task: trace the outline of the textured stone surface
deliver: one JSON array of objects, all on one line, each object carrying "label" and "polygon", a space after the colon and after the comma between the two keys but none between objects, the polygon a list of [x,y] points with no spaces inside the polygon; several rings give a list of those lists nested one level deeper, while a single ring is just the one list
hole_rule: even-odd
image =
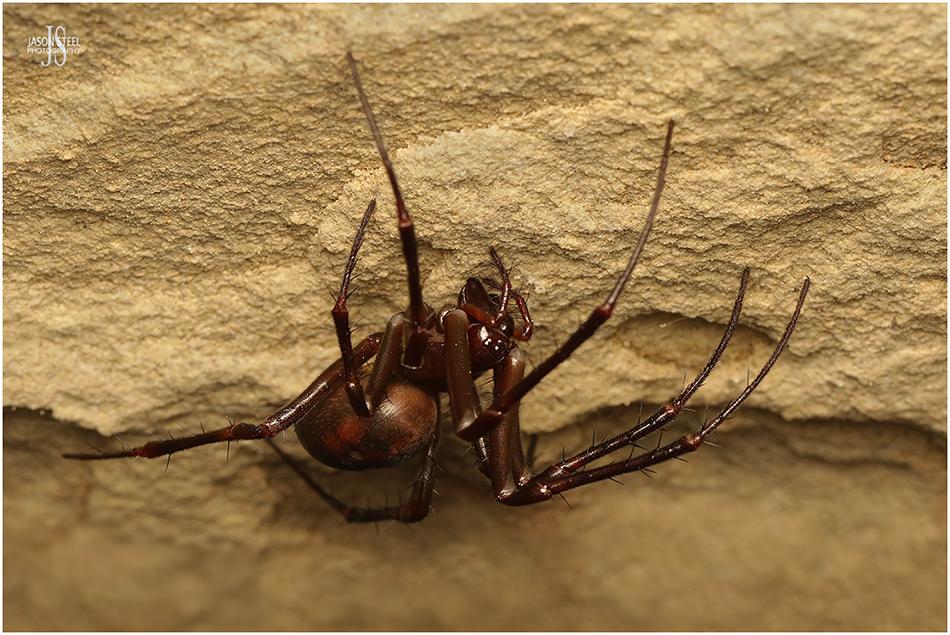
[{"label": "textured stone surface", "polygon": [[945,33],[942,7],[419,7],[150,7],[142,9],[76,6],[55,11],[88,48],[52,73],[23,52],[25,38],[51,19],[47,8],[9,7],[5,38],[5,403],[40,408],[105,432],[157,428],[163,421],[220,418],[226,413],[263,412],[289,398],[336,355],[326,289],[335,286],[356,221],[370,198],[380,196],[381,210],[366,245],[354,309],[363,334],[379,328],[406,300],[391,200],[341,56],[347,45],[356,51],[419,228],[426,295],[434,305],[452,299],[465,275],[488,269],[487,246],[495,243],[515,266],[541,325],[532,357],[548,353],[604,295],[635,238],[651,192],[666,117],[679,119],[667,196],[634,286],[610,325],[526,404],[526,427],[552,430],[599,406],[664,399],[707,355],[725,321],[742,264],[752,264],[754,280],[734,350],[698,400],[721,404],[770,351],[806,273],[815,282],[804,320],[786,357],[752,402],[788,418],[896,419],[945,428]]},{"label": "textured stone surface", "polygon": [[[567,493],[570,509],[559,500],[514,510],[498,504],[457,440],[447,439],[434,514],[413,529],[345,525],[263,446],[241,443],[226,464],[223,448],[203,448],[174,457],[166,473],[162,461],[78,463],[62,462],[57,453],[100,440],[88,431],[17,415],[4,424],[4,625],[6,629],[313,630],[945,630],[947,609],[946,530],[946,446],[940,435],[902,426],[827,422],[790,424],[748,408],[736,419],[742,428],[719,439],[724,445],[661,468],[654,477],[624,476],[625,487],[607,483]],[[353,501],[391,499],[412,477],[406,471],[318,474],[336,493]],[[590,423],[541,438],[541,460],[559,457],[561,445],[578,450],[590,439]],[[596,420],[598,432],[617,431],[636,411],[622,410]],[[291,450],[297,445],[290,435],[281,443]]]},{"label": "textured stone surface", "polygon": [[[4,405],[42,409],[101,433],[157,433],[262,416],[294,395],[337,355],[327,290],[336,286],[358,218],[374,195],[381,205],[363,251],[353,308],[360,336],[379,329],[406,299],[391,196],[349,79],[342,52],[354,50],[417,224],[426,295],[434,306],[451,300],[467,275],[490,272],[486,248],[497,245],[523,284],[540,327],[529,349],[535,362],[554,349],[605,295],[637,237],[653,187],[667,117],[678,120],[668,186],[651,241],[613,321],[524,402],[524,428],[540,431],[547,458],[583,446],[592,426],[620,430],[644,403],[660,404],[701,367],[722,332],[744,264],[753,275],[741,326],[720,368],[694,400],[698,410],[727,401],[770,354],[805,274],[814,282],[799,330],[772,375],[720,435],[725,451],[666,468],[650,487],[594,488],[571,496],[576,515],[552,505],[533,510],[501,509],[450,440],[440,513],[421,533],[343,528],[262,450],[245,446],[227,467],[217,447],[176,458],[165,477],[160,463],[66,464],[56,453],[114,441],[61,424],[5,412],[5,593],[8,628],[509,628],[945,629],[946,233],[946,8],[941,6],[142,6],[4,6]],[[41,68],[25,42],[54,22],[81,38],[84,51],[61,69]],[[325,473],[353,496],[371,489]],[[529,595],[494,595],[509,583]],[[375,601],[394,587],[411,591]]]}]

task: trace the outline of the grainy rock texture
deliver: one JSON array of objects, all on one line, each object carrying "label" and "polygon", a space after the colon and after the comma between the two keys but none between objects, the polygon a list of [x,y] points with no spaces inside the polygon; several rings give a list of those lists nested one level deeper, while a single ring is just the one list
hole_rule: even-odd
[{"label": "grainy rock texture", "polygon": [[[456,440],[447,438],[434,514],[416,527],[344,525],[268,449],[241,443],[226,464],[223,448],[204,448],[174,456],[167,473],[162,462],[104,462],[78,467],[60,459],[58,453],[102,441],[90,433],[26,416],[4,426],[4,625],[7,629],[296,630],[946,630],[946,446],[938,436],[902,426],[832,422],[790,424],[748,408],[738,417],[741,429],[719,439],[725,445],[660,469],[653,479],[631,474],[623,487],[609,483],[567,493],[570,509],[559,500],[529,508],[501,507]],[[412,481],[410,470],[317,475],[341,497],[379,503]],[[590,439],[591,423],[541,438],[541,462],[560,456],[561,445],[577,450]],[[618,432],[636,411],[624,410],[597,417],[597,433]],[[289,435],[282,443],[290,451],[297,444]]]},{"label": "grainy rock texture", "polygon": [[[602,332],[524,401],[524,429],[562,435],[605,412],[635,417],[636,402],[663,403],[702,365],[722,332],[744,264],[753,274],[740,328],[720,368],[694,400],[697,407],[725,403],[768,356],[788,318],[804,275],[814,282],[799,329],[778,367],[748,402],[761,419],[804,420],[839,431],[829,441],[869,450],[845,475],[889,474],[861,431],[940,438],[946,430],[946,12],[943,6],[182,6],[19,6],[4,7],[4,405],[46,410],[104,434],[165,431],[263,416],[299,391],[337,355],[327,289],[336,286],[359,216],[374,196],[381,204],[362,253],[352,307],[360,336],[379,329],[407,300],[391,195],[351,84],[342,53],[354,50],[418,228],[425,295],[435,307],[453,299],[466,275],[491,273],[486,250],[494,244],[515,268],[540,327],[529,348],[535,362],[554,349],[605,295],[636,239],[653,189],[666,119],[677,120],[669,178],[659,218],[631,287]],[[231,469],[174,466],[163,489],[181,475],[190,494],[146,503],[153,481],[130,467],[63,465],[51,459],[50,422],[21,435],[22,471],[54,461],[50,474],[81,484],[88,497],[61,521],[72,528],[88,514],[92,527],[56,546],[30,540],[20,504],[40,510],[69,495],[51,482],[7,500],[7,552],[28,549],[16,562],[49,563],[52,549],[89,551],[111,563],[139,552],[107,545],[128,537],[101,528],[119,522],[127,495],[150,523],[173,522],[154,539],[231,525],[252,558],[267,558],[266,543],[283,550],[281,487],[255,471],[253,488],[263,488],[260,516],[253,506],[203,519],[190,514],[225,488],[208,479],[243,479]],[[794,608],[761,621],[725,609],[720,619],[674,622],[577,619],[577,626],[649,628],[887,628],[857,609],[839,624],[819,621],[834,611],[811,604],[813,621],[796,620]],[[940,510],[941,447],[895,481],[844,489],[856,497],[897,492],[928,476],[908,505],[927,528]],[[75,618],[92,627],[219,627],[211,605],[202,603],[201,573],[178,590],[195,603],[189,618],[137,626],[93,596],[77,601]],[[715,478],[725,488],[769,516],[769,491],[795,463],[781,452],[774,470],[747,491],[737,487],[766,460]],[[43,68],[25,43],[62,23],[84,48],[61,68]],[[945,605],[928,594],[920,606],[904,603],[905,628],[945,628]],[[435,607],[392,626],[462,628],[478,624],[446,616]],[[549,509],[536,525],[609,522],[610,506],[564,518]],[[868,541],[897,540],[901,532],[884,520],[886,504],[871,515]],[[65,595],[91,555],[70,552],[56,587]],[[922,565],[945,558],[945,537],[938,525],[917,554]],[[702,560],[678,592],[705,586],[724,558]],[[796,532],[806,550],[820,540],[827,524],[808,514]],[[750,519],[720,514],[716,526],[738,545]],[[565,627],[553,617],[484,623],[485,627]],[[15,599],[43,592],[34,575],[9,588]],[[341,615],[313,627],[386,626]],[[647,519],[665,502],[659,493],[638,495]],[[708,517],[712,504],[683,495],[678,513],[688,522],[687,501]],[[627,551],[608,554],[605,569],[632,566]],[[363,532],[349,548],[370,573]],[[57,627],[23,611],[17,626]],[[483,506],[459,506],[457,530]],[[254,627],[307,626],[274,616]],[[332,584],[333,567],[323,562],[310,573]],[[248,548],[255,522],[273,534]],[[892,572],[853,565],[856,578]],[[770,444],[761,440],[736,456],[747,459]],[[322,547],[301,538],[311,564]],[[835,468],[815,481],[833,487]],[[743,427],[742,417],[723,429],[724,436]]]},{"label": "grainy rock texture", "polygon": [[[390,196],[342,57],[347,46],[357,53],[419,229],[426,295],[435,306],[452,299],[466,275],[488,269],[487,247],[494,243],[516,267],[540,322],[534,357],[552,350],[605,294],[639,231],[654,181],[666,118],[679,120],[663,210],[635,281],[616,318],[526,404],[526,427],[552,430],[599,406],[665,399],[684,374],[701,366],[728,313],[742,264],[752,265],[754,280],[733,352],[699,400],[719,404],[745,381],[747,367],[763,360],[783,327],[802,277],[815,281],[804,319],[786,357],[752,402],[789,418],[899,419],[941,429],[945,426],[945,33],[941,7],[444,7],[151,7],[142,9],[90,7],[12,8],[5,34],[5,403],[40,408],[108,433],[178,419],[209,418],[287,399],[336,356],[326,288],[335,286],[359,215],[373,196],[382,208],[364,249],[354,313],[367,334],[407,301]],[[24,40],[55,17],[81,38],[86,50],[61,69],[44,68],[24,52]]]}]

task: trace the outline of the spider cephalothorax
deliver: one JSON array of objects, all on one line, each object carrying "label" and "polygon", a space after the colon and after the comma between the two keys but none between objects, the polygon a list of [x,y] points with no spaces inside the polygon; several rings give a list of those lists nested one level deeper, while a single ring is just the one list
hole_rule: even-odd
[{"label": "spider cephalothorax", "polygon": [[[459,294],[456,307],[448,305],[441,311],[440,320],[452,309],[460,308],[469,318],[468,338],[473,369],[480,371],[495,368],[516,345],[516,341],[527,342],[532,335],[533,325],[526,301],[520,293],[512,289],[508,273],[496,251],[492,248],[491,255],[504,281],[500,285],[491,279],[468,278]],[[514,318],[507,308],[514,301],[520,313],[521,323],[516,331]],[[489,292],[485,285],[495,289],[497,293]]]},{"label": "spider cephalothorax", "polygon": [[[383,333],[376,333],[352,346],[348,304],[350,281],[376,202],[370,202],[357,231],[332,313],[341,356],[295,399],[257,425],[243,423],[189,437],[152,442],[125,451],[95,454],[68,454],[63,456],[82,460],[164,456],[200,445],[242,439],[264,439],[329,504],[353,523],[389,519],[414,523],[429,513],[439,436],[441,393],[447,393],[456,435],[474,446],[480,470],[490,478],[497,499],[512,506],[544,501],[565,490],[641,470],[695,450],[753,392],[773,366],[795,329],[810,283],[805,277],[796,307],[770,359],[737,397],[698,430],[666,444],[592,468],[590,464],[623,448],[638,448],[637,441],[673,421],[717,364],[737,326],[749,277],[749,268],[744,269],[732,313],[723,336],[707,364],[679,395],[625,432],[560,461],[535,474],[529,468],[522,449],[519,416],[520,400],[609,319],[640,257],[657,212],[671,150],[673,122],[669,121],[656,186],[644,227],[625,268],[606,298],[557,350],[526,374],[524,356],[517,343],[529,341],[534,327],[524,298],[512,288],[507,270],[494,247],[489,253],[501,279],[468,278],[455,301],[436,312],[424,302],[413,219],[407,210],[389,156],[360,81],[355,60],[347,54],[353,81],[394,194],[400,238],[407,269],[409,303],[406,311],[391,316]],[[421,454],[421,468],[409,499],[395,506],[360,508],[338,501],[270,440],[291,425],[308,453],[329,466],[353,470],[388,467]],[[487,408],[481,406],[473,379],[491,370],[494,396]],[[517,326],[511,304],[518,312]]]}]

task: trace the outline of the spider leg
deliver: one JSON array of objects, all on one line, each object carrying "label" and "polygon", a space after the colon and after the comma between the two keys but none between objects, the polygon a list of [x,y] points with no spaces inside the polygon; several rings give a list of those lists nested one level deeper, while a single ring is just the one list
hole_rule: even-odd
[{"label": "spider leg", "polygon": [[[497,495],[508,495],[517,487],[528,482],[531,476],[525,462],[520,438],[519,409],[515,407],[509,410],[503,418],[501,424],[488,435],[475,439],[472,444],[476,451],[478,468],[490,478]],[[478,416],[480,409],[476,387],[473,379],[466,333],[469,325],[467,314],[460,308],[447,313],[442,320],[445,328],[447,390],[449,394],[451,410],[456,431],[463,430]],[[524,375],[525,361],[523,352],[515,347],[494,370],[494,393],[499,394],[517,383]]]},{"label": "spider leg", "polygon": [[427,516],[431,507],[431,501],[434,484],[434,472],[437,460],[440,423],[438,421],[433,435],[427,447],[418,476],[407,501],[396,506],[388,506],[375,508],[351,506],[342,502],[331,494],[323,487],[291,457],[287,454],[270,438],[266,439],[268,443],[293,471],[297,474],[329,505],[343,516],[347,522],[354,523],[376,522],[382,520],[392,520],[407,523],[418,522]]},{"label": "spider leg", "polygon": [[777,346],[758,374],[740,395],[718,413],[714,419],[703,424],[698,431],[684,435],[675,441],[638,456],[618,461],[599,467],[567,473],[554,469],[558,464],[546,470],[506,498],[501,498],[502,502],[511,505],[524,505],[539,502],[570,489],[602,480],[609,479],[624,473],[639,471],[696,450],[715,429],[740,406],[762,381],[771,369],[784,349],[796,326],[810,285],[809,279],[805,277],[795,309]]},{"label": "spider leg", "polygon": [[[469,436],[467,433],[472,423],[477,419],[481,411],[476,387],[472,377],[470,354],[467,333],[469,322],[467,314],[461,309],[454,309],[444,314],[443,323],[445,334],[446,368],[446,383],[450,401],[450,408],[457,436],[472,442],[485,435]],[[476,442],[476,451],[480,448]]]},{"label": "spider leg", "polygon": [[626,268],[620,276],[603,304],[596,307],[584,323],[559,347],[546,359],[541,362],[521,381],[504,393],[495,398],[489,408],[482,412],[474,422],[468,426],[462,438],[470,441],[489,432],[499,425],[505,413],[511,408],[545,377],[570,356],[575,350],[595,333],[600,326],[610,318],[618,299],[631,276],[644,247],[657,212],[665,181],[666,172],[669,160],[674,123],[671,119],[668,125],[664,148],[650,210],[636,246],[628,261]]},{"label": "spider leg", "polygon": [[[324,399],[345,377],[342,360],[338,360],[325,370],[297,397],[285,406],[256,425],[244,423],[233,424],[223,428],[187,437],[150,442],[140,446],[116,452],[94,453],[64,453],[63,458],[81,460],[97,460],[130,457],[153,458],[168,455],[191,448],[213,443],[270,438],[297,422]],[[353,359],[357,367],[365,363],[376,354],[380,346],[381,334],[377,333],[368,337],[358,344],[353,352]]]},{"label": "spider leg", "polygon": [[487,437],[482,437],[472,442],[471,445],[475,452],[476,458],[476,466],[483,475],[490,479],[491,477],[491,473],[489,465],[489,460],[488,441]]},{"label": "spider leg", "polygon": [[372,199],[364,214],[354,239],[344,272],[336,302],[331,311],[344,367],[345,387],[350,403],[355,413],[361,416],[369,416],[370,412],[357,371],[359,366],[354,365],[349,317],[347,302],[350,293],[349,287],[356,264],[359,250],[363,243],[368,225],[376,207],[376,200]]},{"label": "spider leg", "polygon": [[[527,466],[520,438],[520,402],[507,412],[500,425],[493,430],[489,436],[489,460],[490,474],[494,491],[499,498],[510,496],[517,488],[529,483],[532,476]],[[524,376],[525,360],[523,352],[518,349],[514,349],[494,370],[494,393],[500,394],[514,385]]]},{"label": "spider leg", "polygon": [[403,335],[407,321],[402,312],[392,316],[388,322],[386,330],[382,337],[380,346],[374,362],[374,366],[368,382],[368,393],[366,401],[370,411],[374,411],[377,406],[381,401],[386,390],[389,380],[398,364],[402,351]]},{"label": "spider leg", "polygon": [[587,464],[604,456],[622,447],[633,445],[640,439],[670,423],[677,417],[688,401],[703,384],[719,361],[725,350],[737,326],[749,280],[749,269],[745,268],[742,274],[739,289],[729,321],[718,345],[709,360],[694,380],[683,389],[679,395],[629,431],[597,444],[578,454],[553,465],[545,471],[544,476],[558,476],[575,471]]},{"label": "spider leg", "polygon": [[[740,286],[730,319],[724,334],[710,359],[695,379],[674,399],[664,407],[658,410],[649,418],[627,432],[592,446],[583,452],[554,464],[538,476],[538,480],[548,480],[575,472],[585,465],[626,445],[634,445],[639,439],[669,423],[677,416],[691,396],[697,391],[716,365],[724,352],[737,326],[749,278],[749,269],[745,268],[742,275]],[[503,473],[503,465],[520,466],[521,478],[517,484],[522,486],[531,480],[530,467],[533,461],[534,447],[537,438],[533,436],[528,458],[525,458],[521,448],[513,445],[520,442],[520,432],[517,417],[520,401],[507,414],[503,422],[491,433],[492,443],[489,463],[493,468],[492,474],[496,494],[503,500],[513,494],[515,489],[510,482],[502,483],[499,479],[506,477]],[[520,380],[520,374],[501,374],[496,371],[495,395],[502,393]],[[511,442],[493,442],[505,429]],[[520,370],[523,375],[523,362]]]},{"label": "spider leg", "polygon": [[410,367],[417,367],[421,365],[426,333],[425,327],[428,311],[423,299],[418,257],[418,246],[412,218],[405,205],[402,193],[384,141],[379,130],[376,120],[364,91],[359,74],[356,62],[351,52],[347,52],[347,60],[362,108],[393,191],[397,212],[398,228],[407,269],[409,296],[409,319],[414,327],[406,347],[403,363]]}]

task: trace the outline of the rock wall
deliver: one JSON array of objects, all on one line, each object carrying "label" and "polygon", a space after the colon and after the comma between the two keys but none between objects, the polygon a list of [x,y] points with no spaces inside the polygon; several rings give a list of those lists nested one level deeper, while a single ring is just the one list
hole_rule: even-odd
[{"label": "rock wall", "polygon": [[[946,629],[946,557],[946,7],[935,5],[624,5],[260,5],[12,5],[4,7],[4,285],[5,525],[7,628],[259,628]],[[227,468],[218,447],[198,450],[172,462],[78,464],[61,461],[59,452],[149,437],[265,416],[296,393],[338,355],[329,309],[359,217],[374,196],[380,204],[361,256],[352,307],[358,338],[380,329],[407,301],[392,199],[343,59],[347,48],[356,55],[418,230],[425,296],[434,307],[453,300],[466,276],[492,274],[487,247],[497,246],[527,294],[539,328],[528,348],[533,363],[552,352],[606,295],[636,240],[652,194],[667,118],[677,122],[667,187],[650,242],[612,321],[524,401],[523,427],[541,436],[542,460],[588,444],[592,429],[622,431],[643,404],[661,404],[702,367],[725,327],[743,266],[753,268],[741,328],[680,429],[738,393],[776,346],[805,275],[813,284],[798,330],[781,360],[738,417],[716,433],[728,450],[663,470],[656,486],[574,491],[570,515],[561,508],[509,510],[496,505],[457,441],[446,442],[446,502],[420,536],[342,527],[264,450],[243,444]],[[82,45],[60,68],[27,51],[28,39],[59,23]],[[491,592],[514,580],[519,597]],[[21,408],[47,411],[60,422],[24,414]]]},{"label": "rock wall", "polygon": [[[348,76],[342,51],[355,50],[418,227],[426,297],[436,306],[453,299],[466,275],[490,273],[486,248],[495,244],[514,267],[541,327],[530,349],[534,361],[552,351],[605,295],[640,230],[654,182],[667,117],[678,121],[669,180],[659,219],[633,284],[611,323],[525,403],[527,429],[554,430],[601,406],[663,400],[705,361],[727,317],[742,266],[753,266],[753,282],[734,348],[697,402],[722,403],[766,357],[783,328],[803,276],[811,276],[813,290],[791,349],[751,402],[786,417],[902,421],[945,429],[946,164],[945,34],[942,7],[597,7],[554,6],[348,7],[153,6],[145,7],[9,7],[5,41],[5,404],[44,409],[105,433],[236,415],[260,415],[292,396],[337,355],[326,289],[336,287],[358,217],[375,195],[381,206],[365,246],[353,308],[360,336],[378,329],[407,302],[391,197]],[[55,17],[79,36],[84,50],[61,68],[44,68],[23,50],[25,39]]]},{"label": "rock wall", "polygon": [[[410,531],[399,525],[346,525],[264,446],[241,443],[226,462],[224,448],[203,448],[175,456],[166,472],[164,461],[108,461],[79,465],[62,460],[58,453],[101,441],[93,433],[24,414],[4,423],[4,626],[6,630],[619,630],[625,631],[710,630],[946,630],[946,443],[915,428],[878,424],[784,422],[748,407],[737,416],[738,429],[719,436],[721,446],[659,468],[652,478],[634,475],[571,492],[546,504],[520,508],[500,506],[458,441],[446,438],[434,503],[436,512]],[[310,470],[338,496],[355,503],[392,501],[412,480],[412,469],[332,474]],[[632,413],[626,409],[541,439],[539,465],[589,442],[593,422],[599,434],[621,430]],[[297,444],[290,436],[279,441],[291,453]],[[146,438],[122,435],[130,443]]]}]

